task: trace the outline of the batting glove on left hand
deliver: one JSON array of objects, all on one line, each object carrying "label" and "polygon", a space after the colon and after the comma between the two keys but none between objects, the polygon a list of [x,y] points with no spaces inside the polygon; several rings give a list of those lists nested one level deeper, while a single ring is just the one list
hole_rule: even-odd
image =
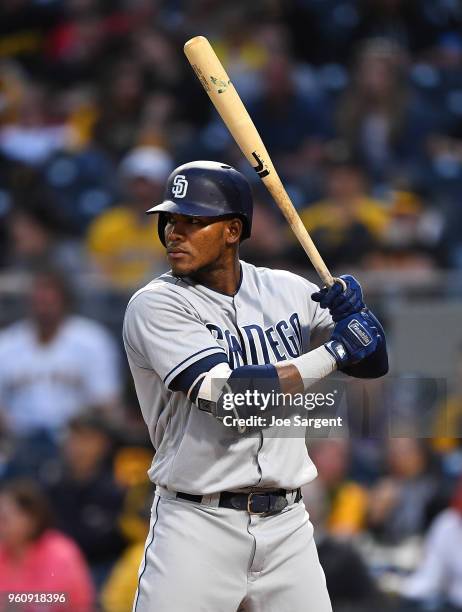
[{"label": "batting glove on left hand", "polygon": [[311,297],[314,301],[319,302],[321,308],[328,308],[335,323],[351,315],[360,312],[365,306],[363,299],[362,289],[358,281],[352,275],[342,275],[340,278],[345,282],[346,286],[345,292],[341,283],[337,281],[329,288],[325,287],[319,291],[312,294]]},{"label": "batting glove on left hand", "polygon": [[336,360],[339,369],[358,363],[376,351],[378,342],[381,340],[381,335],[375,323],[375,318],[370,315],[369,311],[366,309],[360,313],[356,313],[345,318],[335,325],[331,338],[324,346]]}]

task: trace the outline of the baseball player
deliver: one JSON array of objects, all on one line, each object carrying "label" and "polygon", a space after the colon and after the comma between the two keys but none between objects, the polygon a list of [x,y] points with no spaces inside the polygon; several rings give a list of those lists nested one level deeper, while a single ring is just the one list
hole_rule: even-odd
[{"label": "baseball player", "polygon": [[313,538],[313,527],[301,501],[300,487],[316,477],[316,469],[308,457],[304,436],[292,438],[271,436],[272,428],[261,426],[253,436],[239,427],[238,419],[245,419],[255,408],[247,404],[232,407],[236,422],[228,426],[220,408],[224,390],[248,389],[257,393],[272,389],[287,393],[303,393],[311,384],[338,369],[357,377],[380,377],[388,371],[385,337],[379,322],[364,305],[360,285],[350,276],[343,277],[348,288],[343,292],[339,283],[319,291],[315,285],[289,272],[256,267],[239,260],[239,243],[250,236],[252,220],[252,195],[245,177],[230,166],[216,162],[198,161],[179,166],[168,179],[164,201],[146,212],[159,214],[158,230],[172,269],[137,292],[128,303],[124,324],[124,342],[142,412],[156,452],[149,476],[156,486],[150,529],[141,566],[134,604],[135,612],[329,612],[332,608]]}]

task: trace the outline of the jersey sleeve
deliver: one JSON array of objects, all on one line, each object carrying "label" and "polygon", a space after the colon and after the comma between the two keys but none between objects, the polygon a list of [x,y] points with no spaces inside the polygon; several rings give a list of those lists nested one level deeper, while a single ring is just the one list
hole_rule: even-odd
[{"label": "jersey sleeve", "polygon": [[[125,316],[123,332],[124,342],[129,357],[138,367],[154,370],[168,388],[186,392],[196,379],[219,363],[228,361],[225,350],[218,344],[195,310],[181,295],[169,290],[155,288],[141,293],[134,297],[129,305]],[[188,380],[179,388],[174,382],[183,378]],[[189,372],[187,377],[180,377],[185,371]]]}]

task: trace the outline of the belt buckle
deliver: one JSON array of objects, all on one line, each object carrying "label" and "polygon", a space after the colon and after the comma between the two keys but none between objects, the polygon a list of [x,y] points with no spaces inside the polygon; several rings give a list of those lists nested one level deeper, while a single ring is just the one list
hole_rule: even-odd
[{"label": "belt buckle", "polygon": [[268,512],[267,510],[260,512],[255,512],[251,510],[251,505],[253,496],[259,494],[256,492],[252,492],[248,494],[247,507],[247,511],[249,514],[258,515],[262,515],[267,513]]}]

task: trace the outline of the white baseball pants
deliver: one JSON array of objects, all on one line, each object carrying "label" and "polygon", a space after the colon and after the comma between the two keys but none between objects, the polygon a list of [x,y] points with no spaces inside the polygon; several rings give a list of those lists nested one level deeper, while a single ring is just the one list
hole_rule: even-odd
[{"label": "white baseball pants", "polygon": [[140,569],[138,585],[133,608],[135,612],[332,612],[324,574],[319,561],[313,537],[313,528],[302,501],[290,504],[280,513],[268,516],[250,515],[244,511],[217,507],[218,496],[211,496],[209,505],[174,498],[168,491],[158,488],[153,504],[150,528]]}]

